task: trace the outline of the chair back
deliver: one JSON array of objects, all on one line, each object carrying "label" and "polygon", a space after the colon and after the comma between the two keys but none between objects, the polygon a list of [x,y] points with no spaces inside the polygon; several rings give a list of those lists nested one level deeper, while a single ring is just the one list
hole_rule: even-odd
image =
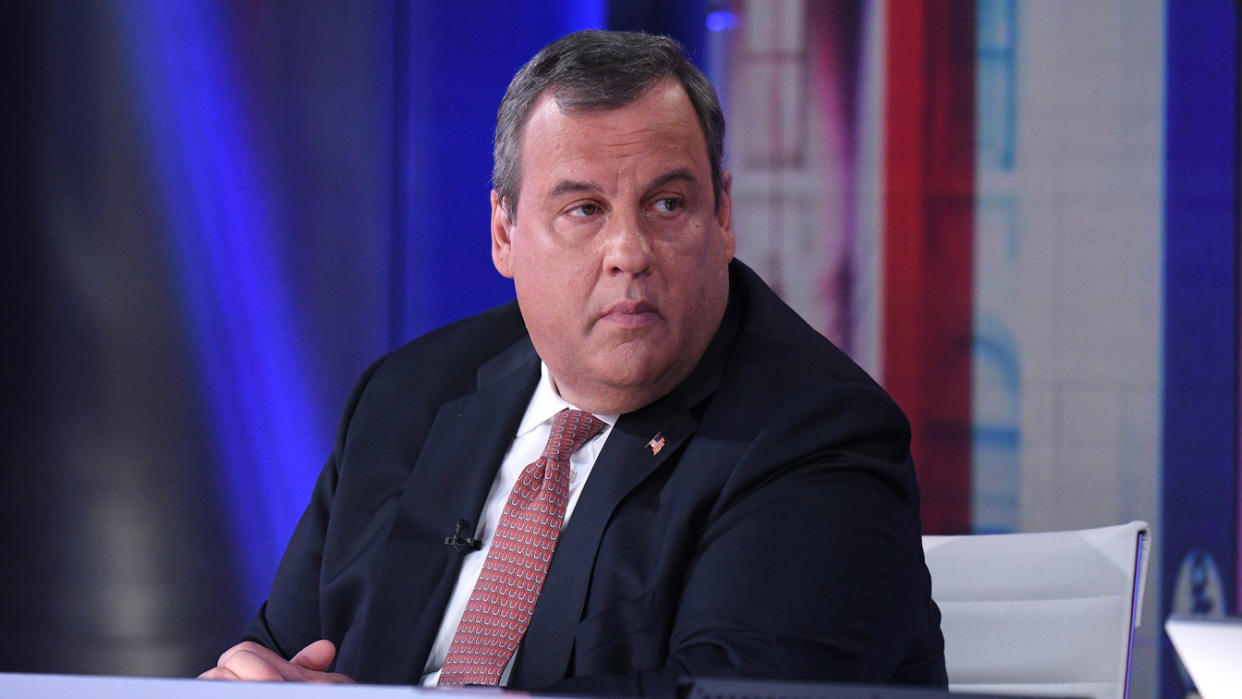
[{"label": "chair back", "polygon": [[923,537],[923,546],[932,581],[932,596],[941,610],[949,688],[954,691],[1091,697],[1109,699],[1127,697],[1133,630],[1139,624],[1149,540],[1147,522],[1137,521],[1117,526],[1060,532]]}]

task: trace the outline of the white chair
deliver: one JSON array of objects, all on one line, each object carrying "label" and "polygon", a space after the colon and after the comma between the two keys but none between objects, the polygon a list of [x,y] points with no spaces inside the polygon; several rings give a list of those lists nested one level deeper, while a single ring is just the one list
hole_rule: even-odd
[{"label": "white chair", "polygon": [[1147,522],[1138,521],[1118,526],[1061,532],[923,537],[923,546],[932,581],[932,596],[941,610],[949,687],[952,691],[1118,698],[1127,696],[1133,631],[1139,620],[1150,541]]}]

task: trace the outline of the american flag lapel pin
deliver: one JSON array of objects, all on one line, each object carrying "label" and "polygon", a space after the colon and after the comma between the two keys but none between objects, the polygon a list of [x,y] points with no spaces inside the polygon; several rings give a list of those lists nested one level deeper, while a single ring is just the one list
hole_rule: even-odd
[{"label": "american flag lapel pin", "polygon": [[665,445],[666,441],[662,434],[658,432],[646,445],[651,451],[653,456],[658,454]]}]

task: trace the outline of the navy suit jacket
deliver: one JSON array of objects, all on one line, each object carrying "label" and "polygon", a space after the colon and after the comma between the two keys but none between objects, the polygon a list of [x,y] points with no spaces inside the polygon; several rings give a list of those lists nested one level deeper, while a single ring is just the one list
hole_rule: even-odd
[{"label": "navy suit jacket", "polygon": [[[726,317],[700,363],[676,390],[652,404],[619,418],[563,531],[509,685],[555,691],[620,694],[666,694],[685,675],[945,685],[943,643],[921,547],[917,488],[909,451],[909,425],[897,406],[861,369],[793,312],[744,265],[734,261]],[[334,669],[364,682],[417,683],[462,563],[458,552],[444,544],[460,518],[477,525],[487,493],[539,377],[539,362],[514,303],[433,331],[376,362],[362,378],[348,403],[332,453],[278,570],[270,596],[245,635],[288,657],[317,638],[331,639],[339,649]],[[656,454],[647,444],[659,434],[666,442]]]}]

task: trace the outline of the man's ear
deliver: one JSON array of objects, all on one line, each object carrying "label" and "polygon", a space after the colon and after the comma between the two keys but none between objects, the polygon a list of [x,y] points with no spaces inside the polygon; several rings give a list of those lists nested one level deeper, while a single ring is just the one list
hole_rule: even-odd
[{"label": "man's ear", "polygon": [[492,211],[491,222],[492,257],[495,268],[503,276],[507,278],[513,278],[511,254],[513,225],[509,217],[504,203],[495,189],[491,191],[491,207]]},{"label": "man's ear", "polygon": [[721,175],[722,187],[716,213],[716,219],[721,231],[729,260],[734,259],[736,248],[736,243],[732,227],[731,192],[731,172],[725,169]]}]

